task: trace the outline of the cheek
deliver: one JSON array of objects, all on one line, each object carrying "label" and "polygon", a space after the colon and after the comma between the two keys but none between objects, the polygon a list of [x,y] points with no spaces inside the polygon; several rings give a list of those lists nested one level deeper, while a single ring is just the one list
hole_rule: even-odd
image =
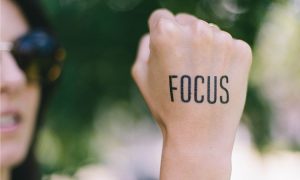
[{"label": "cheek", "polygon": [[36,122],[36,117],[38,109],[40,98],[40,91],[38,85],[29,85],[15,98],[15,102],[20,112],[21,116],[21,120],[18,128],[16,133],[11,137],[3,142],[1,142],[1,166],[7,167],[11,167],[19,164],[23,161],[27,154],[29,146],[30,146],[32,139],[33,132],[35,128]]},{"label": "cheek", "polygon": [[22,98],[20,98],[20,108],[23,110],[21,110],[24,116],[25,119],[26,117],[26,122],[32,126],[35,122],[36,116],[37,113],[40,100],[40,89],[38,85],[34,84],[35,85],[31,85],[27,86],[23,94],[22,93]]},{"label": "cheek", "polygon": [[24,144],[28,146],[30,144],[32,137],[33,132],[35,128],[36,122],[36,118],[40,100],[40,90],[38,86],[36,85],[30,85],[25,90],[20,103],[22,111],[23,121],[23,128],[21,132],[22,134]]},{"label": "cheek", "polygon": [[38,109],[40,98],[40,88],[36,85],[28,85],[26,89],[22,95],[22,97],[20,100],[20,105],[21,105],[20,109],[22,109],[22,125],[19,138],[20,142],[20,150],[20,154],[23,154],[24,157],[31,143],[33,132],[35,128],[36,122],[36,117]]}]

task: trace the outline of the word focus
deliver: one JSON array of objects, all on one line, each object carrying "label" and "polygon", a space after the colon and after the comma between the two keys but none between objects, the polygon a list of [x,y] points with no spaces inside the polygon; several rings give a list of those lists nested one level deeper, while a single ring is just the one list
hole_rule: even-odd
[{"label": "word focus", "polygon": [[198,75],[194,77],[187,75],[183,75],[179,77],[178,75],[169,75],[170,98],[173,103],[175,100],[175,94],[180,94],[180,100],[184,103],[188,103],[192,101],[198,103],[202,103],[207,102],[210,104],[214,104],[218,102],[218,101],[223,104],[227,104],[229,101],[229,93],[228,88],[229,80],[228,76],[224,75],[220,77],[214,76],[206,76]]}]

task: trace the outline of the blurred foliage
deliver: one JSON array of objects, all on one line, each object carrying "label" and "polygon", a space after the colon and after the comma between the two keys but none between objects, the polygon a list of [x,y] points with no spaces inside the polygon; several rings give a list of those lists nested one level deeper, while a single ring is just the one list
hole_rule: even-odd
[{"label": "blurred foliage", "polygon": [[[106,102],[108,107],[111,102],[120,100],[130,102],[136,98],[140,98],[136,88],[130,76],[130,68],[135,58],[137,46],[140,37],[148,31],[147,20],[152,11],[161,7],[167,8],[175,12],[187,12],[195,15],[204,20],[217,24],[223,29],[231,33],[233,37],[242,39],[253,45],[257,33],[270,4],[274,0],[163,0],[159,1],[147,0],[41,0],[59,38],[67,50],[67,58],[62,78],[57,93],[52,102],[48,115],[47,126],[51,128],[61,140],[65,155],[61,160],[62,166],[78,166],[87,159],[88,149],[84,150],[87,134],[93,123],[94,116],[100,102]],[[249,120],[246,121],[253,135],[255,143],[260,150],[270,141],[270,126],[269,109],[266,101],[260,97],[257,87],[249,88],[246,113]],[[129,109],[138,115],[142,112],[147,114],[140,106],[129,103]]]},{"label": "blurred foliage", "polygon": [[249,85],[248,89],[246,107],[245,105],[245,110],[246,118],[242,118],[247,126],[252,133],[252,138],[255,143],[256,147],[261,151],[267,150],[267,146],[270,142],[271,138],[271,108],[269,105],[267,100],[262,96],[257,87],[256,87]]}]

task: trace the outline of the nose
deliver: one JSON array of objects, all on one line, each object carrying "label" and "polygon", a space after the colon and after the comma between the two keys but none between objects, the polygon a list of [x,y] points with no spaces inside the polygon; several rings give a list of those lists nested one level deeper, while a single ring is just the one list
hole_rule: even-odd
[{"label": "nose", "polygon": [[26,78],[24,73],[18,66],[13,56],[8,52],[0,52],[0,73],[1,81],[0,83],[1,97],[3,94],[12,95],[22,90],[23,89],[26,83]]}]

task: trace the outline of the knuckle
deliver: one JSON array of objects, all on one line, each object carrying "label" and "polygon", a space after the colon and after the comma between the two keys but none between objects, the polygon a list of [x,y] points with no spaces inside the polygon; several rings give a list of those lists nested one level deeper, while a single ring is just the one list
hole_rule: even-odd
[{"label": "knuckle", "polygon": [[186,13],[182,12],[177,14],[176,13],[176,17],[181,16],[192,16]]},{"label": "knuckle", "polygon": [[227,32],[223,31],[219,31],[217,35],[217,38],[221,45],[226,46],[230,46],[230,45],[232,42],[232,36]]},{"label": "knuckle", "polygon": [[245,57],[247,59],[252,60],[252,52],[251,48],[248,43],[245,42],[241,40],[237,40],[235,41],[236,43],[237,48],[236,50],[240,52],[244,58]]},{"label": "knuckle", "polygon": [[252,51],[250,46],[245,42],[241,40],[235,40],[235,52],[239,58],[244,60],[248,66],[251,66],[252,62]]},{"label": "knuckle", "polygon": [[208,31],[209,30],[210,31],[208,23],[204,21],[200,20],[197,21],[197,23],[196,21],[194,25],[194,29],[196,32],[200,32],[200,34],[203,30]]},{"label": "knuckle", "polygon": [[177,32],[178,30],[178,29],[174,23],[168,19],[164,18],[160,18],[157,23],[157,30],[161,33],[166,33],[171,34],[169,33],[173,34]]},{"label": "knuckle", "polygon": [[181,18],[186,16],[188,14],[184,13],[178,13],[179,14],[176,14],[175,18],[178,19],[176,18]]},{"label": "knuckle", "polygon": [[201,28],[202,30],[203,25],[203,23],[202,25],[199,21],[195,21],[191,24],[191,28],[194,33],[196,33],[200,32]]},{"label": "knuckle", "polygon": [[232,45],[233,41],[232,37],[228,32],[222,31],[220,32],[221,44],[222,48],[226,53],[227,55],[232,53]]},{"label": "knuckle", "polygon": [[175,17],[176,20],[180,22],[186,22],[183,24],[189,24],[189,22],[197,21],[198,19],[196,17],[186,13],[178,13]]},{"label": "knuckle", "polygon": [[204,26],[206,26],[208,29],[209,25],[208,22],[205,21],[201,19],[198,19],[198,21],[196,21]]},{"label": "knuckle", "polygon": [[173,16],[171,12],[165,9],[159,9],[157,10],[156,10],[151,14],[149,19],[148,22],[150,26],[155,26],[160,18],[164,18],[162,17],[168,18],[172,18]]},{"label": "knuckle", "polygon": [[208,43],[212,41],[213,37],[213,33],[207,22],[200,20],[196,22],[193,27],[195,34],[200,37],[201,40],[202,38],[202,41],[208,42]]},{"label": "knuckle", "polygon": [[222,31],[220,33],[221,38],[225,41],[227,42],[232,40],[232,37],[228,32]]},{"label": "knuckle", "polygon": [[159,49],[163,48],[167,48],[171,46],[177,46],[179,41],[180,41],[181,37],[182,36],[180,31],[173,22],[167,19],[163,18],[161,18],[158,23],[156,28],[157,28],[155,32],[151,33],[151,42],[150,44],[151,48]]},{"label": "knuckle", "polygon": [[161,8],[163,9],[158,9],[152,12],[151,16],[153,16],[165,14],[171,14],[170,11],[169,11],[166,9]]}]

